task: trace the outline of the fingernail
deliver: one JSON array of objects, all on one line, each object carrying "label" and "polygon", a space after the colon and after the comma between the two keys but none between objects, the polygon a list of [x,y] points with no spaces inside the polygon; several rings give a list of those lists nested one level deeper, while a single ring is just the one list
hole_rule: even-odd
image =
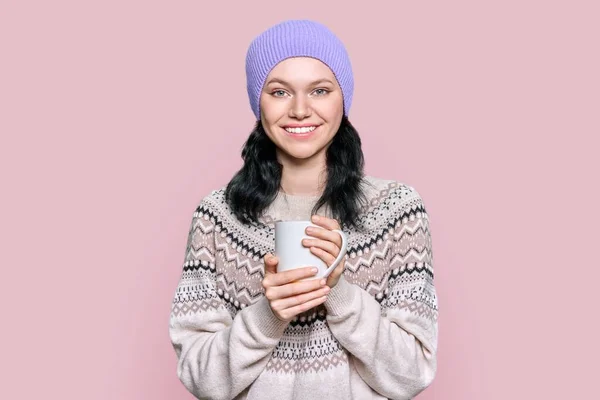
[{"label": "fingernail", "polygon": [[320,283],[321,285],[325,285],[326,283],[326,279],[325,281],[324,279],[320,281]]},{"label": "fingernail", "polygon": [[330,290],[329,286],[325,286],[323,289],[324,293],[328,293]]},{"label": "fingernail", "polygon": [[314,214],[313,219],[314,221],[318,221],[320,219],[319,216],[315,215]]},{"label": "fingernail", "polygon": [[312,268],[312,270],[310,270],[314,273],[313,274],[318,272],[318,268]]}]

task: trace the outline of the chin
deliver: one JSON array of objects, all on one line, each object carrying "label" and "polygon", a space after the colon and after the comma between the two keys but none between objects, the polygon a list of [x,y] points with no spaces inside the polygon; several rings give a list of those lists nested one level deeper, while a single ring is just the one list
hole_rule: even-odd
[{"label": "chin", "polygon": [[323,149],[316,149],[312,148],[300,149],[296,148],[292,149],[287,149],[283,148],[284,152],[287,156],[292,158],[294,159],[303,160],[311,158],[320,152]]}]

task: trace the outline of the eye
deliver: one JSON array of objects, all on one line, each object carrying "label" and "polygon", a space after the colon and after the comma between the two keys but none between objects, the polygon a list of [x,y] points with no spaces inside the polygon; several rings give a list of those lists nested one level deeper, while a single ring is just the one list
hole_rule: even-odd
[{"label": "eye", "polygon": [[322,96],[330,92],[329,91],[329,90],[321,88],[317,89],[315,89],[314,93],[318,96]]},{"label": "eye", "polygon": [[284,97],[286,94],[287,93],[283,90],[276,90],[272,92],[272,95],[276,97]]}]

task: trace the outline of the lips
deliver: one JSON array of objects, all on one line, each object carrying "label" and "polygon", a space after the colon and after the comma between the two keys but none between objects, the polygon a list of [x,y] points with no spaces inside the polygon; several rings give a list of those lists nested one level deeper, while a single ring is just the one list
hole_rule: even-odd
[{"label": "lips", "polygon": [[300,127],[295,127],[287,126],[283,128],[284,132],[290,137],[301,139],[305,139],[309,137],[313,136],[320,126],[321,125],[307,125]]}]

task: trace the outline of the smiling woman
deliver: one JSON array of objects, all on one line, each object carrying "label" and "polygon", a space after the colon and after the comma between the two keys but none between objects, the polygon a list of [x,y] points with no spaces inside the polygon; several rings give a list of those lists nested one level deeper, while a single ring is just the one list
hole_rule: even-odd
[{"label": "smiling woman", "polygon": [[[186,388],[198,398],[213,399],[388,399],[412,399],[433,381],[436,371],[438,306],[434,284],[429,218],[422,199],[413,187],[393,179],[382,179],[365,175],[360,136],[348,119],[354,86],[351,64],[343,43],[325,26],[314,21],[290,20],[273,26],[252,40],[246,58],[247,92],[257,122],[242,150],[243,165],[228,184],[205,196],[193,213],[181,276],[172,304],[169,332],[178,360],[177,375]],[[312,267],[278,271],[279,258],[274,256],[274,223],[294,219],[311,220],[315,227],[306,229],[303,245],[334,272],[314,280]]]}]

